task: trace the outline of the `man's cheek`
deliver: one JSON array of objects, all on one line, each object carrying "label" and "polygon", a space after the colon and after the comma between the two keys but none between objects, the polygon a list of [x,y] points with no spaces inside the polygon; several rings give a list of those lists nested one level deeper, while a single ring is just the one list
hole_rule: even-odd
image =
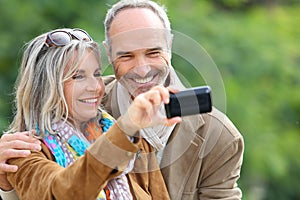
[{"label": "man's cheek", "polygon": [[121,69],[119,65],[118,61],[114,61],[112,65],[113,67],[114,73],[116,78],[119,79],[120,75],[120,69]]},{"label": "man's cheek", "polygon": [[160,61],[160,62],[164,63],[166,66],[169,66],[170,62],[170,58],[168,54],[164,53],[159,57]]}]

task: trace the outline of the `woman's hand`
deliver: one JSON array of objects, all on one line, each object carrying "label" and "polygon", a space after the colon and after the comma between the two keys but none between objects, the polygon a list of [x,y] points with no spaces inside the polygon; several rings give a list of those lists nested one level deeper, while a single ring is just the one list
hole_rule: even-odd
[{"label": "woman's hand", "polygon": [[130,106],[126,114],[119,119],[118,120],[119,126],[126,134],[132,135],[140,129],[152,126],[161,125],[166,125],[170,126],[182,121],[180,117],[176,117],[168,119],[160,112],[161,110],[162,103],[166,104],[169,103],[169,90],[166,88],[161,86],[157,86],[144,93],[138,95],[134,100]]}]

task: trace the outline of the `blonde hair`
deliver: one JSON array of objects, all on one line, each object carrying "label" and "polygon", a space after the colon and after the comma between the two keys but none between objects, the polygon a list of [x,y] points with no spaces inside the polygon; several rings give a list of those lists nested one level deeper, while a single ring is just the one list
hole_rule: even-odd
[{"label": "blonde hair", "polygon": [[[100,67],[101,65],[100,51],[97,43],[92,41],[88,42],[76,40],[72,40],[69,44],[59,47],[52,46],[42,53],[41,50],[45,44],[46,38],[48,33],[45,33],[35,38],[25,45],[25,51],[24,51],[21,65],[15,87],[15,106],[16,110],[14,119],[9,128],[8,133],[11,133],[39,128],[40,136],[43,137],[44,131],[47,130],[53,134],[51,124],[63,119],[66,120],[69,115],[68,107],[64,96],[63,87],[63,83],[74,75],[84,54],[88,50],[95,55]],[[68,29],[57,29],[60,30],[70,30]]]}]

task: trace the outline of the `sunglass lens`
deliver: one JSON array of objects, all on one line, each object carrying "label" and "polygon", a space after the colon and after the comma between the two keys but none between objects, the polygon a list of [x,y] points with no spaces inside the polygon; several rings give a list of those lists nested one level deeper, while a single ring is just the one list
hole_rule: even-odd
[{"label": "sunglass lens", "polygon": [[71,33],[76,39],[81,40],[88,41],[92,41],[91,37],[84,31],[79,29],[72,31]]},{"label": "sunglass lens", "polygon": [[69,43],[72,39],[68,33],[64,32],[54,32],[49,36],[53,44],[57,46],[63,46]]}]

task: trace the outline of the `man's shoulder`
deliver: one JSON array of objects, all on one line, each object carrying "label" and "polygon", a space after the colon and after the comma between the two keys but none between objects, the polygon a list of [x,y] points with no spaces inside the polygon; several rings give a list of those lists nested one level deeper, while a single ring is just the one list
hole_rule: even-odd
[{"label": "man's shoulder", "polygon": [[105,85],[108,85],[114,82],[116,79],[114,75],[105,75],[107,76],[103,76],[102,79]]},{"label": "man's shoulder", "polygon": [[107,94],[110,93],[116,82],[116,79],[114,75],[106,75],[108,76],[103,76],[102,79],[105,86],[105,90]]},{"label": "man's shoulder", "polygon": [[222,112],[216,108],[214,107],[211,112],[203,115],[202,114],[205,124],[214,127],[219,127],[223,129],[222,131],[225,131],[232,135],[234,137],[241,137],[241,135],[239,131],[229,118]]},{"label": "man's shoulder", "polygon": [[109,75],[107,76],[103,76],[102,79],[105,86],[105,93],[102,99],[102,105],[106,111],[110,114],[112,114],[112,95],[116,81],[115,76],[113,75]]},{"label": "man's shoulder", "polygon": [[205,154],[209,153],[213,157],[218,156],[224,153],[225,151],[232,155],[238,152],[242,153],[244,148],[243,141],[243,136],[236,127],[231,121],[224,113],[214,107],[211,112],[201,115],[204,122],[202,126],[198,129],[197,134],[202,137],[205,142]]},{"label": "man's shoulder", "polygon": [[227,141],[227,142],[232,141],[239,139],[242,139],[242,135],[236,127],[226,115],[215,107],[213,107],[212,111],[208,113],[202,114],[194,115],[183,117],[183,119],[179,126],[185,130],[190,130],[197,133],[197,134],[205,140],[212,137],[221,136],[221,138]]}]

